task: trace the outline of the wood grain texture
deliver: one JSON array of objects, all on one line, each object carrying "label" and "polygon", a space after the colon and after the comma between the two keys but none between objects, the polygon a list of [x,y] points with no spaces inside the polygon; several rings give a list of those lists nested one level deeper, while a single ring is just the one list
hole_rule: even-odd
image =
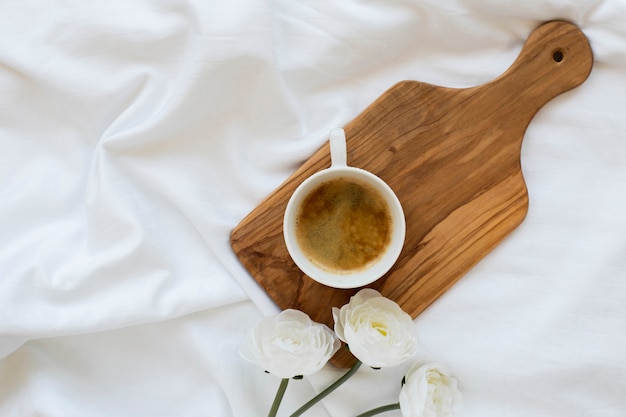
[{"label": "wood grain texture", "polygon": [[[454,89],[413,81],[404,81],[394,85],[345,127],[350,165],[367,169],[384,179],[397,194],[405,210],[407,229],[405,245],[396,265],[383,278],[368,286],[399,303],[404,310],[416,317],[519,225],[526,215],[529,202],[520,162],[520,153],[524,132],[537,111],[552,98],[583,83],[591,71],[593,58],[587,38],[575,25],[555,20],[544,24],[530,34],[518,58],[506,72],[492,82],[472,88]],[[324,286],[303,275],[289,257],[282,235],[282,219],[287,202],[295,188],[308,176],[331,165],[327,142],[232,231],[231,240],[233,250],[255,280],[282,309],[293,308],[306,312],[313,320],[333,326],[331,307],[344,305],[357,290],[339,290]],[[341,367],[350,366],[354,359],[342,349],[331,362]]]}]

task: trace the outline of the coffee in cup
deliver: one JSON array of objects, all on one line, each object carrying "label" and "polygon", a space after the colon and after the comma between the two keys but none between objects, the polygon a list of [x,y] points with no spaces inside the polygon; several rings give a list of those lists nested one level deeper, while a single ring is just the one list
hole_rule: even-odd
[{"label": "coffee in cup", "polygon": [[391,241],[393,226],[390,210],[384,198],[372,187],[357,180],[344,177],[338,177],[321,183],[304,197],[296,214],[295,236],[298,244],[302,251],[313,263],[328,271],[341,274],[362,269],[382,255]]}]

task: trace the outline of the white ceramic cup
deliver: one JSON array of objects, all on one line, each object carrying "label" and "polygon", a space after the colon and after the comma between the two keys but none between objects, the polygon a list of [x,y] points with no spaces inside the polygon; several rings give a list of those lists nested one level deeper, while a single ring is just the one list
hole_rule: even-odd
[{"label": "white ceramic cup", "polygon": [[[292,195],[287,205],[284,216],[283,231],[285,242],[289,253],[295,264],[309,277],[322,284],[336,288],[357,288],[371,283],[383,276],[396,262],[404,245],[405,235],[405,218],[401,204],[394,192],[385,182],[372,173],[359,168],[347,166],[347,157],[345,133],[343,129],[334,129],[330,134],[331,167],[315,173],[299,185]],[[296,225],[299,208],[306,197],[321,184],[337,178],[344,178],[373,188],[386,202],[391,221],[391,238],[380,256],[359,269],[351,270],[332,270],[317,264],[306,255],[301,248],[296,237]]]}]

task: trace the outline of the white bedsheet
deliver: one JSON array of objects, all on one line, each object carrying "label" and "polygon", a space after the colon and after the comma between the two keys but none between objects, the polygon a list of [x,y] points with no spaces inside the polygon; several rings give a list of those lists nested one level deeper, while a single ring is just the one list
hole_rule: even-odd
[{"label": "white bedsheet", "polygon": [[[477,85],[495,79],[512,63],[529,33],[543,21],[561,18],[578,24],[590,40],[596,62],[584,85],[549,102],[531,122],[522,147],[522,163],[530,197],[529,215],[518,229],[415,321],[428,356],[447,364],[459,378],[464,400],[461,417],[519,416],[614,417],[626,415],[626,92],[626,2],[622,0],[560,0],[542,1],[462,0],[445,2],[434,0],[122,1],[0,1],[0,416],[70,417],[207,416],[257,416],[266,414],[279,380],[239,358],[237,348],[248,329],[264,315],[277,310],[234,257],[228,242],[231,229],[324,142],[330,129],[345,125],[393,83],[407,78],[456,88]],[[308,415],[346,417],[396,400],[403,367],[378,371],[364,369]],[[285,416],[341,372],[329,366],[311,378],[291,383],[279,415]]]}]

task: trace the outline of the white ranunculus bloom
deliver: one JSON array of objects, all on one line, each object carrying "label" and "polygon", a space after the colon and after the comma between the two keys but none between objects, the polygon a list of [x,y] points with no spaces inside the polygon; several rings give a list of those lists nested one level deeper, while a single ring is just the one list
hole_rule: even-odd
[{"label": "white ranunculus bloom", "polygon": [[418,346],[416,327],[410,315],[403,311],[398,304],[391,300],[382,296],[378,291],[371,289],[362,289],[350,299],[349,303],[345,305],[340,309],[336,308],[332,310],[335,323],[335,331],[340,339],[347,343],[352,353],[364,364],[375,368],[396,366],[415,354]]},{"label": "white ranunculus bloom", "polygon": [[403,417],[443,417],[450,416],[460,406],[461,394],[457,386],[457,381],[447,367],[436,363],[421,364],[417,363],[409,369],[405,377],[405,383],[400,391],[399,400],[401,411]]},{"label": "white ranunculus bloom", "polygon": [[325,325],[312,321],[308,315],[300,311],[288,308],[277,315],[266,318],[251,330],[248,337],[240,349],[240,353],[243,358],[258,364],[271,374],[283,378],[290,378],[295,376],[312,374],[321,369],[340,347],[340,342],[330,328]]}]

